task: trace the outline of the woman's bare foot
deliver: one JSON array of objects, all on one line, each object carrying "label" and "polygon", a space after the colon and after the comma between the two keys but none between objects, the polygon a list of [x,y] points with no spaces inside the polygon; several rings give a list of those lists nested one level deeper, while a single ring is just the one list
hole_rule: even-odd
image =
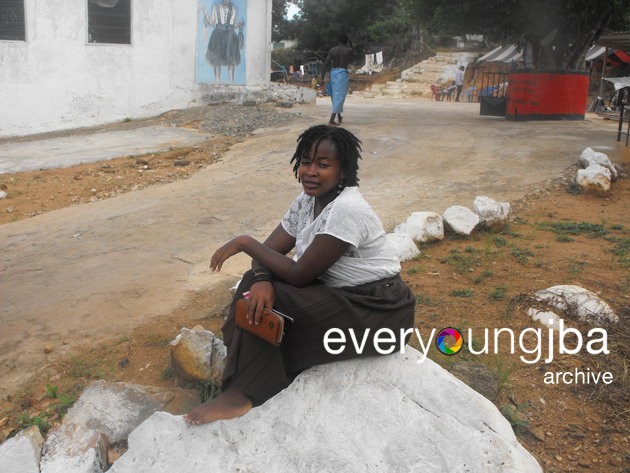
[{"label": "woman's bare foot", "polygon": [[242,416],[252,408],[251,400],[243,393],[238,389],[230,387],[216,398],[208,401],[195,408],[184,416],[184,420],[190,424],[196,425]]}]

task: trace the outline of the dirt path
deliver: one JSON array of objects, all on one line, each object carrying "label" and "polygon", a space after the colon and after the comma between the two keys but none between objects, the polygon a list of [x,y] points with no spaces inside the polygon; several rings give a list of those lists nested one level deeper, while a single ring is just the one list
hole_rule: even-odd
[{"label": "dirt path", "polygon": [[[299,189],[287,164],[299,131],[326,118],[329,104],[325,101],[314,107],[294,107],[295,120],[283,126],[264,129],[236,144],[211,165],[185,178],[77,206],[64,208],[0,226],[2,257],[0,332],[1,392],[11,393],[35,374],[50,375],[54,381],[68,375],[58,366],[79,348],[85,352],[102,340],[135,335],[108,351],[116,364],[124,351],[134,367],[152,365],[147,371],[117,372],[114,378],[159,383],[167,354],[164,343],[185,323],[213,315],[205,324],[216,330],[221,321],[217,316],[226,302],[227,289],[247,266],[246,257],[230,260],[221,274],[210,274],[206,262],[213,249],[235,234],[246,233],[263,238],[274,226]],[[475,195],[487,195],[501,201],[516,201],[532,191],[555,188],[551,183],[574,167],[580,152],[588,146],[607,152],[614,159],[621,160],[614,142],[615,126],[594,117],[581,122],[515,122],[479,117],[477,104],[420,101],[352,99],[348,102],[345,122],[365,143],[360,173],[362,192],[373,205],[389,231],[412,212],[421,210],[442,211],[453,203],[471,207]],[[571,196],[562,190],[557,197],[566,211],[562,218],[600,219],[597,209],[607,201],[589,200],[584,212],[571,212]],[[522,274],[517,263],[511,262],[494,285],[499,286],[501,281],[527,281],[536,276]],[[434,289],[444,294],[460,288],[462,281],[450,276],[442,278]],[[446,304],[450,317],[469,312],[468,300]],[[414,280],[416,270],[406,273],[420,295],[435,276]],[[434,257],[447,259],[451,246],[438,246]],[[159,343],[138,343],[142,336],[154,337]],[[622,297],[624,285],[612,290],[614,297]],[[425,262],[422,274],[436,274]],[[623,200],[611,212],[623,212]],[[548,258],[554,259],[554,247],[550,246]],[[615,218],[611,223],[630,225]]]},{"label": "dirt path", "polygon": [[[300,107],[301,117],[283,128],[267,129],[232,147],[223,159],[186,179],[103,200],[63,209],[0,227],[3,261],[0,355],[4,373],[0,386],[4,391],[43,365],[48,358],[41,349],[46,342],[61,348],[54,353],[63,354],[79,341],[122,333],[154,316],[170,312],[189,291],[228,285],[243,271],[247,258],[234,258],[220,275],[207,270],[207,259],[212,250],[235,234],[248,233],[261,238],[271,230],[299,189],[287,164],[298,132],[326,116],[328,104],[324,102],[318,107]],[[505,120],[479,117],[477,105],[405,100],[392,101],[358,100],[348,103],[347,126],[363,139],[365,151],[360,174],[364,193],[390,229],[413,211],[424,210],[442,211],[451,204],[471,205],[474,196],[484,194],[505,202],[520,197],[535,186],[562,173],[586,146],[612,146],[612,128],[601,121],[512,123]]]}]

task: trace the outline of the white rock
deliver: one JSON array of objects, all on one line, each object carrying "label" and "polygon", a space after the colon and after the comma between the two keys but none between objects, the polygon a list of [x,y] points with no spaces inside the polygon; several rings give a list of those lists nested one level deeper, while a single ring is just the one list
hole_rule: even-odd
[{"label": "white rock", "polygon": [[415,242],[425,242],[444,239],[444,230],[442,216],[434,212],[414,212],[407,218],[406,222],[399,225],[394,229],[394,233],[407,233]]},{"label": "white rock", "polygon": [[507,421],[491,402],[412,348],[406,347],[406,354],[333,363],[316,367],[304,372],[286,389],[264,404],[239,418],[193,427],[187,426],[183,419],[166,413],[156,413],[130,435],[128,451],[109,469],[111,473],[168,473],[178,471],[190,473],[239,471],[254,473],[336,472],[351,473],[394,472],[458,472],[511,473],[542,472],[540,465],[519,443]]},{"label": "white rock", "polygon": [[99,379],[88,386],[77,401],[67,413],[63,422],[82,425],[105,434],[112,444],[126,439],[131,431],[156,411],[163,409],[166,404],[173,399],[173,394],[164,389],[119,382],[110,382]]},{"label": "white rock", "polygon": [[592,148],[588,147],[583,151],[578,159],[578,161],[582,168],[586,168],[591,165],[594,164],[600,165],[606,168],[610,171],[612,180],[615,180],[618,176],[617,170],[606,154],[599,152],[594,151]]},{"label": "white rock", "polygon": [[455,205],[457,206],[452,206],[446,209],[442,215],[445,224],[449,227],[456,233],[466,235],[470,235],[480,221],[480,219],[478,215],[466,207]]},{"label": "white rock", "polygon": [[101,473],[107,470],[107,452],[108,444],[107,439],[102,433],[81,425],[66,423],[49,431],[44,446],[44,451],[41,462],[41,473]]},{"label": "white rock", "polygon": [[577,317],[578,320],[590,323],[595,325],[604,322],[618,323],[619,319],[618,315],[614,313],[610,306],[594,293],[581,287],[574,285],[556,285],[543,290],[538,291],[533,295],[536,299],[565,312],[568,317]]},{"label": "white rock", "polygon": [[192,330],[184,327],[171,343],[171,358],[174,367],[178,374],[185,379],[192,381],[211,381],[217,384],[221,384],[227,351],[224,343],[209,330]]},{"label": "white rock", "polygon": [[0,190],[0,199],[4,199],[6,198],[8,194],[4,191]]},{"label": "white rock", "polygon": [[510,205],[508,202],[500,203],[486,196],[477,196],[474,200],[473,204],[474,212],[480,217],[480,222],[490,227],[498,227],[506,225],[509,213]]},{"label": "white rock", "polygon": [[44,440],[37,426],[31,426],[31,427],[18,433],[15,437],[9,439],[0,445],[0,472],[13,473],[40,473],[40,460],[42,448]]},{"label": "white rock", "polygon": [[611,187],[611,173],[607,168],[597,164],[592,164],[587,167],[588,168],[577,170],[576,180],[577,184],[584,189],[589,191],[604,192],[608,192]]},{"label": "white rock", "polygon": [[538,321],[542,324],[549,328],[553,328],[555,330],[559,330],[560,318],[558,315],[551,311],[542,311],[535,308],[528,308],[528,314],[534,321]]},{"label": "white rock", "polygon": [[419,250],[412,238],[407,233],[390,233],[385,236],[394,249],[396,254],[400,261],[406,261],[414,258],[420,254]]}]

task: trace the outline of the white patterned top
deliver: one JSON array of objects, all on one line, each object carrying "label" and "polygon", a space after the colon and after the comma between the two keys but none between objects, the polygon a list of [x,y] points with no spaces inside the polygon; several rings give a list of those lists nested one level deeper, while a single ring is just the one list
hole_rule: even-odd
[{"label": "white patterned top", "polygon": [[302,193],[295,199],[283,218],[281,224],[286,231],[296,239],[296,260],[300,259],[317,234],[327,234],[350,244],[346,253],[329,268],[320,278],[326,284],[333,287],[356,286],[398,274],[400,270],[400,263],[393,249],[387,241],[381,221],[359,191],[358,187],[346,187],[332,202],[325,207],[317,218],[313,219],[313,214],[315,198]]}]

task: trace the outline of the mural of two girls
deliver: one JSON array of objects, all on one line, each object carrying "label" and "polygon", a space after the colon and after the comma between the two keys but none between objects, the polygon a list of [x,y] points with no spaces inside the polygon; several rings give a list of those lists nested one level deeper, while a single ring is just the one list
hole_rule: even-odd
[{"label": "mural of two girls", "polygon": [[[197,83],[220,83],[245,84],[245,61],[243,49],[245,34],[246,4],[247,0],[198,0],[197,74]],[[221,75],[224,65],[227,70],[227,76]]]}]

